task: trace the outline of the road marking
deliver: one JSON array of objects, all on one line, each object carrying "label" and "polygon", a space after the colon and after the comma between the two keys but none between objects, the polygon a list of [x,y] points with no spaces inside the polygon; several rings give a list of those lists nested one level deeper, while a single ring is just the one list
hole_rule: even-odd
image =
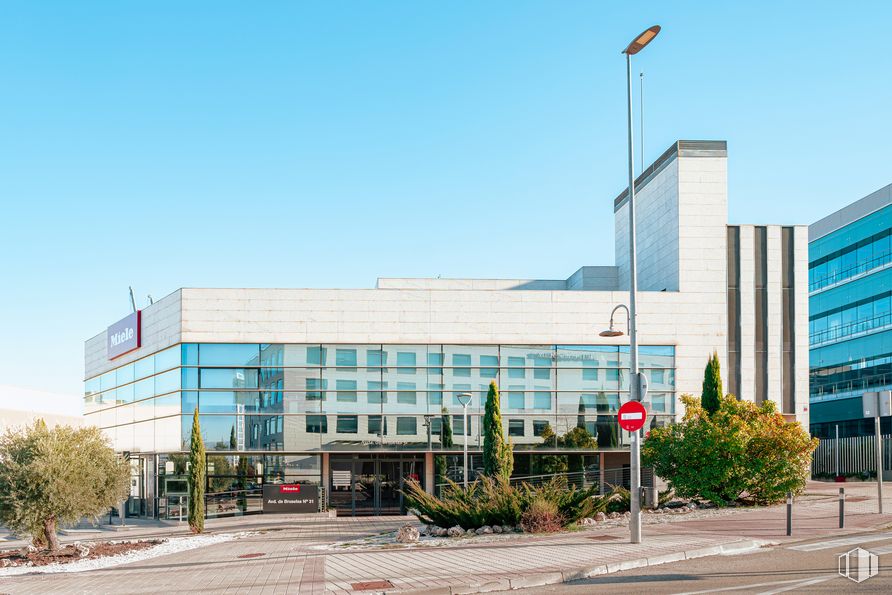
[{"label": "road marking", "polygon": [[838,577],[840,575],[826,575],[822,577],[801,581],[797,583],[783,588],[760,593],[757,595],[773,595],[821,583]]},{"label": "road marking", "polygon": [[785,589],[766,592],[769,593],[777,593],[805,586],[805,582],[812,581],[824,582],[831,579],[839,575],[826,575],[812,579],[804,579],[799,578],[795,579],[736,586],[698,591],[679,593],[675,595],[703,595],[711,593],[722,592],[738,591],[764,587],[769,587],[783,585],[793,585]]},{"label": "road marking", "polygon": [[808,552],[847,546],[892,539],[892,533],[888,533],[856,536],[793,546],[786,549],[798,551]]}]

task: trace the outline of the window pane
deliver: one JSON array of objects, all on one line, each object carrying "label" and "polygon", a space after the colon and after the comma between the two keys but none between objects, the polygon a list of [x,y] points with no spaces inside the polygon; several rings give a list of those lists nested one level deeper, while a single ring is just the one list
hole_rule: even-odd
[{"label": "window pane", "polygon": [[397,435],[417,435],[417,419],[414,417],[397,417]]},{"label": "window pane", "polygon": [[327,417],[323,415],[306,415],[306,433],[327,433],[328,430],[327,425]]},{"label": "window pane", "polygon": [[259,344],[199,344],[199,364],[207,366],[228,366],[232,367],[249,366],[255,366],[259,364]]},{"label": "window pane", "polygon": [[181,365],[181,348],[179,344],[155,354],[154,359],[154,372],[158,373]]},{"label": "window pane", "polygon": [[337,433],[345,433],[354,434],[358,433],[358,416],[347,416],[339,415],[337,418]]},{"label": "window pane", "polygon": [[200,388],[219,388],[223,389],[242,388],[258,388],[258,377],[256,369],[209,368],[200,370]]},{"label": "window pane", "polygon": [[508,421],[508,435],[514,437],[522,437],[525,435],[524,428],[524,420],[520,419],[513,419]]}]

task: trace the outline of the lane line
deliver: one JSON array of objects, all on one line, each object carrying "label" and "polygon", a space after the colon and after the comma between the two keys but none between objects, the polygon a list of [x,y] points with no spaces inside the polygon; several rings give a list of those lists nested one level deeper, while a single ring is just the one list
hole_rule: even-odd
[{"label": "lane line", "polygon": [[[735,586],[722,588],[716,588],[698,591],[678,593],[675,595],[702,595],[720,592],[740,591],[742,590],[783,585],[789,585],[793,583],[799,584],[806,580],[814,580],[808,579],[797,578],[787,580]],[[823,581],[838,575],[826,575],[826,579],[824,576],[820,577]]]},{"label": "lane line", "polygon": [[835,575],[827,575],[799,582],[795,584],[779,589],[759,593],[758,595],[773,595],[806,587],[808,586],[825,582],[840,576],[837,574]]},{"label": "lane line", "polygon": [[804,552],[818,551],[824,549],[830,549],[835,547],[853,545],[892,539],[892,533],[887,532],[880,534],[856,536],[792,546],[785,549]]}]

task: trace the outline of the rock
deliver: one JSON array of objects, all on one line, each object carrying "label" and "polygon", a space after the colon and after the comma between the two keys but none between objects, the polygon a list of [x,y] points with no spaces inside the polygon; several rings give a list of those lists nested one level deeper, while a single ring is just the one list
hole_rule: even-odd
[{"label": "rock", "polygon": [[623,517],[629,519],[627,518],[631,518],[631,512],[629,511],[627,511],[623,513]]},{"label": "rock", "polygon": [[693,502],[691,502],[688,506],[689,509],[692,510],[697,510],[698,508],[697,504]]},{"label": "rock", "polygon": [[471,528],[466,531],[466,535],[473,536],[471,535],[476,535],[476,531],[475,530]]},{"label": "rock", "polygon": [[578,523],[579,526],[591,526],[596,525],[596,521],[594,518],[590,518],[586,517],[588,518],[582,518]]},{"label": "rock", "polygon": [[79,544],[75,547],[79,558],[85,558],[89,556],[91,549],[85,545]]},{"label": "rock", "polygon": [[484,525],[476,530],[476,535],[481,535],[492,534],[493,530],[491,526]]},{"label": "rock", "polygon": [[19,553],[22,557],[30,555],[28,554],[33,554],[38,552],[38,548],[30,544],[20,549]]},{"label": "rock", "polygon": [[497,534],[501,534],[502,532],[502,527],[498,525],[493,525],[492,528],[492,533]]},{"label": "rock", "polygon": [[457,525],[452,527],[447,530],[447,535],[450,537],[457,537],[465,534],[465,531],[459,526]]},{"label": "rock", "polygon": [[519,524],[515,526],[513,530],[517,533],[522,533],[524,532],[523,527]]},{"label": "rock", "polygon": [[442,527],[438,527],[437,530],[437,536],[439,537],[443,537],[448,536],[448,529]]},{"label": "rock", "polygon": [[0,559],[0,568],[4,568],[12,565],[11,561],[5,558],[1,558],[3,559]]},{"label": "rock", "polygon": [[612,512],[608,514],[608,518],[611,519],[615,519],[620,517],[620,514],[617,512]]},{"label": "rock", "polygon": [[595,521],[598,522],[602,522],[606,520],[607,519],[607,515],[603,512],[597,512],[595,516]]},{"label": "rock", "polygon": [[503,525],[502,528],[502,533],[512,533],[514,530],[514,528],[510,526],[507,525]]},{"label": "rock", "polygon": [[408,524],[403,526],[398,530],[396,540],[400,543],[414,543],[418,542],[420,535],[418,530],[413,526]]}]

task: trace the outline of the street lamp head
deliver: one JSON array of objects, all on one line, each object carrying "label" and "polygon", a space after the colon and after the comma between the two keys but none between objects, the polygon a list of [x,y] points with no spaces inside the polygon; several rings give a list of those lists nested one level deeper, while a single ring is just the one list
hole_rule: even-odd
[{"label": "street lamp head", "polygon": [[662,28],[658,25],[654,25],[637,36],[627,47],[623,52],[624,53],[630,55],[634,55],[639,52],[655,38]]},{"label": "street lamp head", "polygon": [[611,328],[600,332],[598,336],[605,337],[614,337],[623,336],[625,332],[618,330],[614,329],[611,325]]},{"label": "street lamp head", "polygon": [[473,397],[472,393],[466,392],[465,393],[461,393],[456,396],[460,403],[463,407],[467,407],[470,403]]}]

